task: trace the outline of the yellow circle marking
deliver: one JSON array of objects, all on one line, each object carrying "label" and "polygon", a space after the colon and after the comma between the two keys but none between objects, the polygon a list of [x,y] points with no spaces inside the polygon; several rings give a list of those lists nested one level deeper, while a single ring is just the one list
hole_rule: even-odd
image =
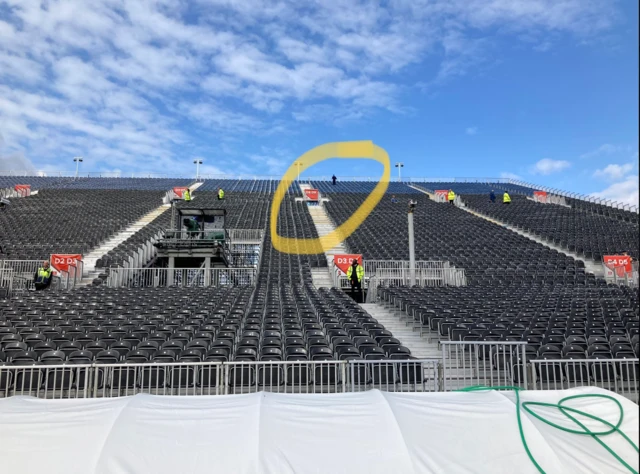
[{"label": "yellow circle marking", "polygon": [[[390,163],[388,154],[384,149],[376,145],[371,141],[352,141],[328,143],[309,150],[298,158],[286,171],[275,192],[271,208],[270,234],[274,248],[282,253],[311,255],[323,253],[342,242],[357,229],[378,204],[387,190],[390,177]],[[384,168],[382,176],[374,189],[354,213],[342,224],[329,234],[313,239],[299,239],[280,236],[277,232],[277,221],[280,208],[287,191],[297,175],[312,166],[329,158],[352,159],[368,159],[376,161],[382,164]]]}]

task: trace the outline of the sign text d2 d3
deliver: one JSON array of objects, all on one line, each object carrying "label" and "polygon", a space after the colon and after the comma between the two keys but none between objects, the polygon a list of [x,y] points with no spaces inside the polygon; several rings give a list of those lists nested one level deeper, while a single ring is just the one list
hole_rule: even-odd
[{"label": "sign text d2 d3", "polygon": [[51,266],[57,273],[64,272],[69,272],[69,267],[73,266],[73,267],[77,266],[77,261],[82,259],[82,254],[51,254],[50,258],[50,262]]}]

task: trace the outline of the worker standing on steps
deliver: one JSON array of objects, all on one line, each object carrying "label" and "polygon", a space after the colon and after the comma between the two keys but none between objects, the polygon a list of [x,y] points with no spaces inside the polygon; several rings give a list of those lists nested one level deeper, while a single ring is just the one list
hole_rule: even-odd
[{"label": "worker standing on steps", "polygon": [[191,201],[192,197],[191,196],[190,189],[188,188],[186,188],[183,194],[184,200],[187,201]]},{"label": "worker standing on steps", "polygon": [[337,179],[337,178],[334,174],[331,179],[332,179],[332,183],[335,187]]},{"label": "worker standing on steps", "polygon": [[448,200],[450,204],[454,204],[455,197],[456,197],[455,193],[451,188],[448,193]]},{"label": "worker standing on steps", "polygon": [[495,204],[496,198],[494,190],[491,190],[490,195],[489,197],[491,202]]},{"label": "worker standing on steps", "polygon": [[225,193],[224,192],[222,188],[218,188],[218,200],[224,200]]},{"label": "worker standing on steps", "polygon": [[508,193],[508,192],[505,191],[503,195],[503,203],[505,204],[509,204],[511,203],[511,199]]},{"label": "worker standing on steps", "polygon": [[352,265],[348,269],[347,273],[347,277],[351,285],[353,299],[358,303],[363,303],[362,292],[362,283],[364,275],[364,271],[363,267],[359,265],[357,259],[354,259]]}]

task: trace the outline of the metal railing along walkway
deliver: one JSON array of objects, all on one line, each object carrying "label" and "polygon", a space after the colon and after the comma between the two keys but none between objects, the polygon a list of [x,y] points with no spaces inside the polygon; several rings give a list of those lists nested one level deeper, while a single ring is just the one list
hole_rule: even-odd
[{"label": "metal railing along walkway", "polygon": [[44,398],[92,398],[125,396],[141,393],[161,395],[213,395],[249,393],[263,391],[282,393],[335,393],[356,392],[374,389],[398,392],[435,392],[456,390],[475,385],[492,387],[515,386],[531,390],[556,390],[582,386],[593,386],[611,390],[638,403],[639,359],[597,359],[527,360],[526,343],[494,341],[442,341],[442,357],[431,359],[378,360],[253,361],[211,362],[132,361],[104,364],[72,363],[53,365],[23,365],[12,364],[0,365],[0,397],[28,395]]}]

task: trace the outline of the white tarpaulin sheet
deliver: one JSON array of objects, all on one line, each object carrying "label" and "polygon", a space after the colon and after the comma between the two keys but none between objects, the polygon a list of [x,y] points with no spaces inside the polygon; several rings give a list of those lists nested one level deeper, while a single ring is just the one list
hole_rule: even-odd
[{"label": "white tarpaulin sheet", "polygon": [[[447,473],[534,474],[538,472],[525,453],[518,430],[514,394],[509,392],[443,393],[393,393],[369,392],[326,395],[295,395],[260,393],[246,395],[174,397],[141,395],[112,399],[44,400],[27,397],[0,398],[0,473],[74,474],[103,473],[115,474],[134,473],[172,474],[193,473],[382,473]],[[591,437],[562,432],[522,412],[524,432],[532,453],[548,474],[629,472]],[[605,393],[616,397],[623,405],[625,418],[620,428],[638,445],[638,406],[626,399],[595,387],[577,390],[522,392],[521,400],[556,403],[565,396],[583,393]],[[619,410],[613,402],[601,399],[580,399],[569,402],[571,406],[616,424]],[[638,454],[619,434],[602,437],[608,445],[637,470]],[[556,410],[539,410],[547,418],[568,427],[576,428]],[[602,426],[593,421],[585,423],[591,428],[602,431]]]}]

